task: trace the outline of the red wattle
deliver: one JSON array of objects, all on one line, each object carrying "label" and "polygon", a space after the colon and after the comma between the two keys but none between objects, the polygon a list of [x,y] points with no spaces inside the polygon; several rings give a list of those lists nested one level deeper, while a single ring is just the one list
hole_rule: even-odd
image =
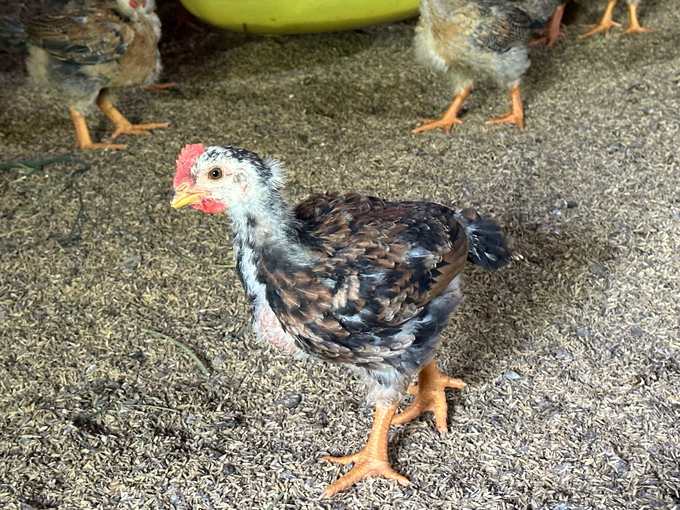
[{"label": "red wattle", "polygon": [[208,198],[202,198],[200,202],[198,203],[191,204],[191,208],[192,207],[205,213],[212,214],[217,214],[222,212],[228,208],[225,205]]}]

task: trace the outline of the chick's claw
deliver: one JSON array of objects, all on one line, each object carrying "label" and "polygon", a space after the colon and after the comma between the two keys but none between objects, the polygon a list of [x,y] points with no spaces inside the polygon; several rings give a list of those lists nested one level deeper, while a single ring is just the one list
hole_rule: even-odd
[{"label": "chick's claw", "polygon": [[647,33],[654,32],[654,29],[649,29],[641,27],[638,20],[637,15],[637,5],[633,4],[629,4],[630,18],[630,23],[626,29],[619,36],[627,35],[628,34],[635,35],[643,33]]},{"label": "chick's claw", "polygon": [[593,29],[579,36],[581,39],[589,37],[598,33],[599,32],[604,31],[606,36],[609,36],[609,33],[612,27],[620,27],[621,25],[612,20],[612,13],[617,2],[617,0],[609,0],[604,14],[599,24],[593,25],[579,25],[584,28],[589,28]]},{"label": "chick's claw", "polygon": [[521,102],[519,85],[515,85],[510,92],[511,96],[512,108],[511,112],[506,113],[500,118],[487,121],[487,124],[497,124],[506,122],[515,124],[521,132],[523,129],[523,107]]},{"label": "chick's claw", "polygon": [[607,22],[603,21],[599,24],[585,24],[579,25],[583,28],[588,28],[593,29],[579,36],[581,39],[589,37],[594,35],[600,32],[604,31],[605,35],[608,36],[612,27],[620,27],[620,24],[611,20]]},{"label": "chick's claw", "polygon": [[97,104],[100,108],[110,119],[117,128],[111,138],[114,139],[121,134],[138,135],[148,135],[150,129],[164,128],[168,126],[168,123],[163,123],[133,124],[120,113],[112,104],[108,99],[100,95],[97,99]]},{"label": "chick's claw", "polygon": [[449,387],[454,388],[461,389],[465,387],[465,383],[460,380],[446,376],[439,371],[434,361],[431,361],[419,374],[419,381],[417,386],[413,385],[409,388],[409,393],[415,394],[416,397],[410,407],[401,413],[395,416],[392,420],[392,425],[402,424],[413,420],[425,412],[430,411],[434,413],[438,431],[442,433],[447,433],[447,412],[448,410],[445,393],[445,388]]},{"label": "chick's claw", "polygon": [[325,489],[323,497],[330,497],[339,492],[370,476],[379,476],[395,480],[402,485],[406,485],[410,483],[407,478],[397,473],[392,469],[388,459],[387,452],[388,437],[390,425],[398,404],[398,402],[389,407],[377,406],[372,430],[368,441],[364,449],[355,454],[341,457],[325,456],[326,460],[344,465],[354,463],[353,468],[347,473]]},{"label": "chick's claw", "polygon": [[344,457],[325,457],[326,460],[342,464],[354,463],[353,468],[335,482],[327,487],[324,492],[324,497],[328,498],[341,491],[353,485],[363,479],[372,476],[381,476],[388,479],[393,479],[402,485],[406,486],[410,484],[407,478],[397,473],[392,469],[388,460],[373,456],[365,450],[356,454]]},{"label": "chick's claw", "polygon": [[168,123],[159,123],[137,124],[133,124],[126,120],[123,122],[116,123],[116,129],[111,138],[114,139],[121,134],[136,135],[140,136],[149,134],[149,130],[153,129],[164,128],[168,126]]},{"label": "chick's claw", "polygon": [[631,26],[627,27],[624,31],[617,35],[622,36],[630,34],[631,35],[635,35],[645,33],[650,33],[656,31],[655,29],[650,29],[644,28],[638,25],[637,27],[633,26]]},{"label": "chick's claw", "polygon": [[448,134],[451,130],[454,124],[462,124],[463,122],[456,117],[449,119],[444,118],[438,119],[422,118],[418,121],[424,124],[416,128],[411,132],[417,133],[436,128],[441,128]]},{"label": "chick's claw", "polygon": [[71,114],[76,131],[77,140],[75,146],[76,150],[84,151],[101,149],[114,150],[124,150],[128,147],[122,144],[116,144],[107,141],[98,143],[92,142],[84,116],[74,109],[71,109]]},{"label": "chick's claw", "polygon": [[487,124],[491,124],[510,123],[514,124],[521,130],[523,130],[523,117],[516,115],[512,112],[509,112],[497,119],[492,119],[486,122]]},{"label": "chick's claw", "polygon": [[423,118],[419,119],[424,125],[420,126],[413,130],[413,133],[418,133],[423,131],[440,127],[448,134],[455,123],[456,124],[462,124],[462,122],[457,116],[462,104],[469,95],[471,91],[471,86],[467,86],[458,94],[441,119],[435,119]]}]

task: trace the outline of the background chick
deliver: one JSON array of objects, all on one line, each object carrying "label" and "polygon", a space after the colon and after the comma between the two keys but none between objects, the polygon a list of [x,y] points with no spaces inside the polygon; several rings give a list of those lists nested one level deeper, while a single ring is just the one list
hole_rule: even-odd
[{"label": "background chick", "polygon": [[530,64],[526,47],[531,41],[533,33],[545,24],[563,0],[536,0],[521,3],[502,0],[421,0],[420,7],[421,17],[416,29],[415,44],[416,56],[423,63],[446,73],[451,80],[456,98],[441,119],[420,119],[425,124],[413,130],[417,132],[440,127],[448,133],[453,125],[462,123],[457,116],[459,109],[469,94],[475,79],[490,78],[511,91],[512,110],[508,114],[488,122],[492,124],[506,122],[514,123],[519,129],[523,130],[523,112],[519,86],[521,77]]},{"label": "background chick", "polygon": [[124,149],[125,145],[108,142],[92,143],[84,116],[96,103],[117,127],[111,139],[121,134],[144,135],[151,129],[166,127],[166,123],[133,125],[111,104],[111,95],[117,89],[149,85],[154,82],[161,70],[160,55],[157,48],[160,35],[160,21],[154,11],[155,7],[153,0],[109,0],[101,2],[92,2],[60,15],[41,16],[26,23],[16,17],[0,19],[0,47],[7,49],[29,49],[27,68],[35,82],[58,93],[69,107],[77,135],[76,148],[81,150],[102,148],[109,149]]}]

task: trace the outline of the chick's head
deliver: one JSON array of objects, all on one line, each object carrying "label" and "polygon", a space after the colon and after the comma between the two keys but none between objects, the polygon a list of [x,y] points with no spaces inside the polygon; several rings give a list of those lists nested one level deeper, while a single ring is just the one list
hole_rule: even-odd
[{"label": "chick's head", "polygon": [[155,0],[113,0],[116,5],[116,10],[125,17],[131,18],[136,11],[143,14],[155,11]]},{"label": "chick's head", "polygon": [[272,162],[264,163],[258,155],[242,149],[214,146],[205,148],[202,144],[186,145],[178,157],[176,173],[173,181],[174,195],[170,205],[175,209],[188,205],[203,212],[215,214],[230,209],[233,214],[240,210],[252,208],[256,204],[273,189],[279,189],[283,184],[283,171],[278,164]]}]

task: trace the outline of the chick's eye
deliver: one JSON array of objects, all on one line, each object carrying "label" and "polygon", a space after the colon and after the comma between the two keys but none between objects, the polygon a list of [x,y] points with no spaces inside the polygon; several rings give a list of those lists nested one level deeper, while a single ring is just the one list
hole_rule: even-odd
[{"label": "chick's eye", "polygon": [[212,168],[208,173],[208,175],[209,179],[214,180],[218,180],[222,178],[223,174],[222,170],[219,168]]}]

